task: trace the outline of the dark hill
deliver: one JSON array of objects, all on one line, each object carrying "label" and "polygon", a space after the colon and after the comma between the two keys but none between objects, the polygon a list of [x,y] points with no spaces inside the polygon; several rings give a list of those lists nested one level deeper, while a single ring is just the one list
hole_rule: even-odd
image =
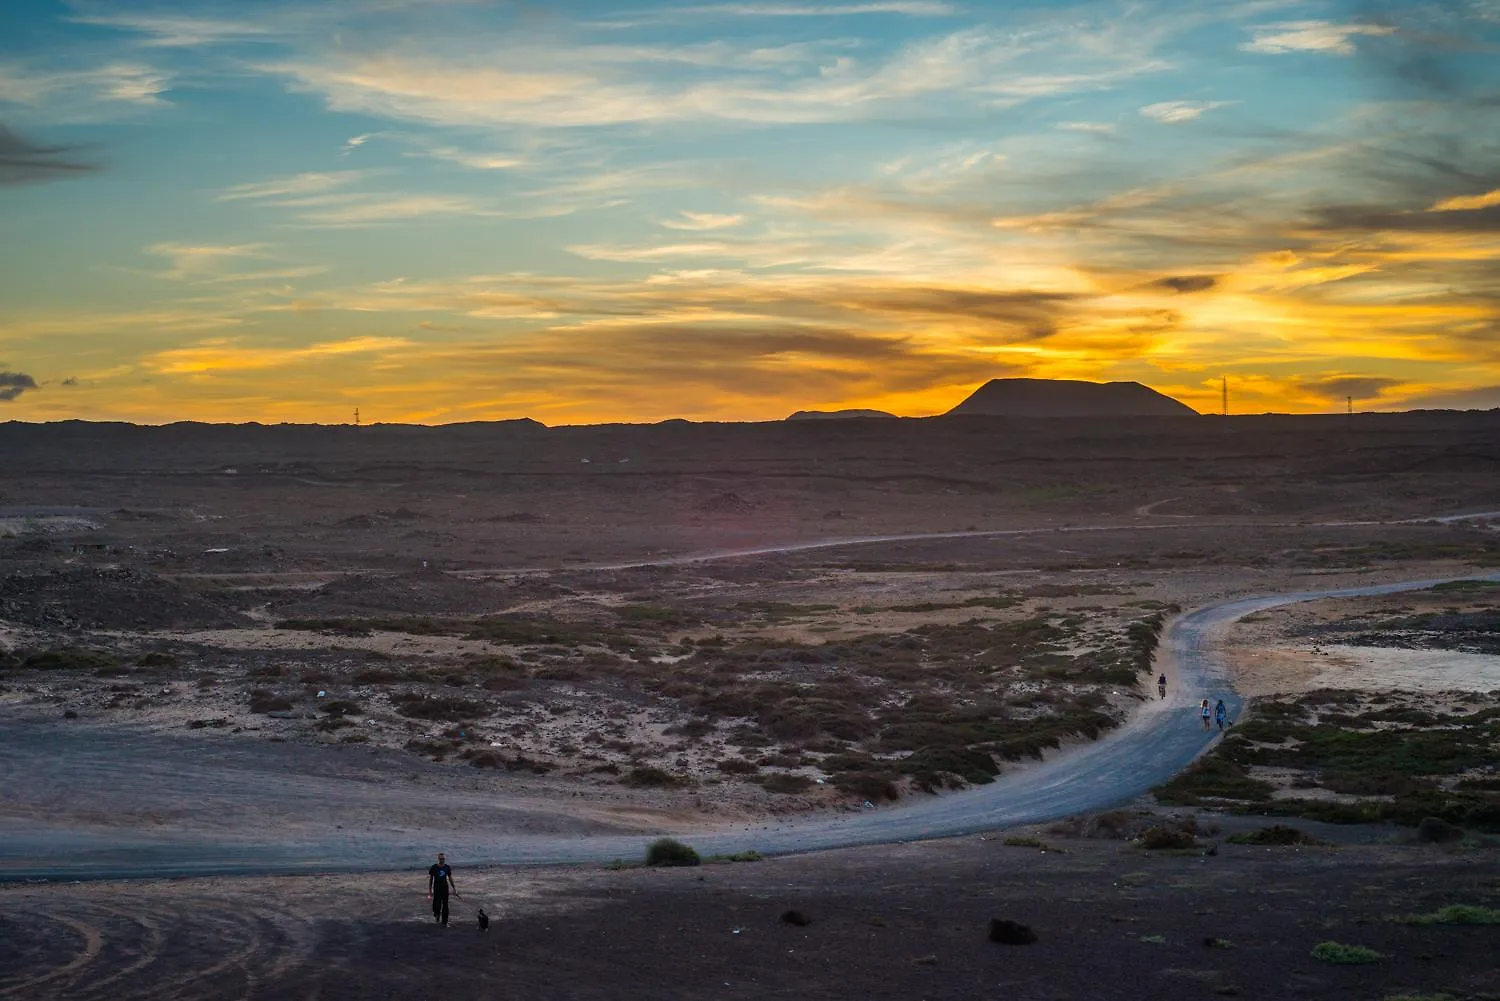
[{"label": "dark hill", "polygon": [[949,414],[986,415],[1033,418],[1042,417],[1173,416],[1195,415],[1196,411],[1177,401],[1136,382],[1091,383],[1082,381],[1011,378],[990,380],[951,410]]},{"label": "dark hill", "polygon": [[786,420],[790,421],[869,418],[895,418],[893,414],[884,411],[869,409],[846,409],[835,411],[814,411],[808,410],[798,411],[788,416]]}]

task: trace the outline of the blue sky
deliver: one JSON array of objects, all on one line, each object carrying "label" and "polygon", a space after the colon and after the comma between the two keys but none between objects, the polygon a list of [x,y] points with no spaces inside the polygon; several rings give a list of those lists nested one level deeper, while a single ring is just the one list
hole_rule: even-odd
[{"label": "blue sky", "polygon": [[940,0],[659,4],[334,1],[323,3],[12,3],[0,15],[0,419],[344,421],[356,405],[373,419],[437,422],[527,415],[552,423],[666,418],[771,419],[800,408],[877,407],[908,415],[941,412],[996,375],[1138,380],[1209,411],[1226,375],[1243,410],[1398,409],[1414,406],[1500,406],[1500,129],[1500,0],[1429,3],[952,3]]}]

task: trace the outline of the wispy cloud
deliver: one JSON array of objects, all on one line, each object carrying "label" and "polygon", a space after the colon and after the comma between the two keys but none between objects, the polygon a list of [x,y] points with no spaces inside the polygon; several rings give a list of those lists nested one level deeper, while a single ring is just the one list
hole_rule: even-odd
[{"label": "wispy cloud", "polygon": [[434,221],[441,218],[470,217],[498,214],[475,199],[458,196],[427,194],[373,194],[346,198],[343,203],[313,208],[300,212],[299,221],[310,225],[332,227],[356,227],[398,222]]},{"label": "wispy cloud", "polygon": [[1206,112],[1235,103],[1228,101],[1171,101],[1154,103],[1140,109],[1141,115],[1166,124],[1174,124],[1196,120]]},{"label": "wispy cloud", "polygon": [[720,214],[680,210],[679,218],[662,220],[660,225],[673,229],[691,231],[704,231],[728,228],[738,225],[745,220],[743,214]]},{"label": "wispy cloud", "polygon": [[1281,54],[1293,52],[1322,52],[1347,56],[1355,53],[1355,45],[1351,39],[1362,36],[1370,37],[1394,34],[1397,29],[1391,26],[1375,24],[1339,24],[1318,20],[1309,20],[1265,25],[1252,28],[1253,39],[1240,47],[1245,51],[1268,54]]},{"label": "wispy cloud", "polygon": [[113,11],[108,13],[78,13],[69,18],[76,23],[112,28],[144,35],[146,45],[165,47],[194,47],[219,43],[269,40],[279,34],[276,28],[263,21],[206,16],[178,13],[135,11]]},{"label": "wispy cloud", "polygon": [[124,107],[143,108],[157,107],[165,103],[161,96],[171,87],[171,72],[143,63],[118,60],[87,69],[54,69],[0,60],[0,102],[43,111],[53,120],[66,121],[89,120]]},{"label": "wispy cloud", "polygon": [[798,3],[733,3],[702,5],[685,8],[682,13],[701,15],[722,15],[742,17],[833,17],[878,14],[893,14],[920,17],[939,17],[956,13],[953,5],[935,0],[887,0],[887,2],[816,4]]},{"label": "wispy cloud", "polygon": [[1452,196],[1441,200],[1431,207],[1433,212],[1471,211],[1500,206],[1500,189],[1497,189],[1475,195]]},{"label": "wispy cloud", "polygon": [[[716,43],[702,50],[705,64],[724,64],[735,72],[714,78],[668,74],[662,68],[683,60],[681,48],[639,48],[578,44],[562,48],[544,45],[472,52],[457,44],[448,52],[389,49],[366,52],[351,50],[258,63],[258,70],[288,80],[292,89],[318,94],[334,110],[376,115],[396,120],[465,127],[512,125],[547,129],[699,121],[770,124],[845,121],[915,109],[946,94],[976,109],[1112,87],[1136,75],[1165,70],[1169,64],[1149,52],[1155,37],[1132,38],[1100,26],[1096,31],[1059,23],[1021,35],[975,26],[911,41],[892,53],[873,58],[835,57],[804,47],[785,50],[790,60],[764,59],[765,49]],[[1071,57],[1072,70],[1058,73],[1056,63]]]},{"label": "wispy cloud", "polygon": [[143,360],[146,367],[164,375],[191,375],[275,368],[318,361],[336,360],[353,355],[383,353],[408,346],[410,341],[403,338],[365,336],[336,341],[320,342],[305,346],[280,348],[252,346],[233,339],[220,338],[202,341],[190,346],[161,351]]},{"label": "wispy cloud", "polygon": [[369,175],[370,171],[354,170],[326,172],[308,172],[262,181],[236,185],[222,191],[217,197],[218,201],[248,200],[317,194],[343,187]]},{"label": "wispy cloud", "polygon": [[160,276],[177,279],[189,279],[215,273],[229,260],[261,258],[265,256],[266,247],[262,244],[215,245],[191,245],[167,242],[150,245],[146,250],[150,254],[168,259],[173,267]]},{"label": "wispy cloud", "polygon": [[148,246],[145,252],[167,259],[172,265],[167,271],[157,273],[156,277],[204,285],[281,281],[310,277],[325,272],[327,268],[321,265],[281,265],[244,268],[243,262],[268,260],[274,257],[265,244],[215,245],[193,245],[165,242]]}]

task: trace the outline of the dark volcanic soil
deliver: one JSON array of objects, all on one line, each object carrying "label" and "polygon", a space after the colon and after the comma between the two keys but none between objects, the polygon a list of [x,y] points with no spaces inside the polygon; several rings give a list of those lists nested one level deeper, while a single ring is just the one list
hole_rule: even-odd
[{"label": "dark volcanic soil", "polygon": [[[1477,998],[1500,987],[1493,965],[1495,927],[1403,924],[1389,919],[1455,904],[1500,904],[1493,849],[1447,852],[1431,847],[1258,848],[1224,844],[1216,855],[1148,853],[1117,842],[1061,841],[1065,854],[974,838],[676,870],[458,870],[453,928],[437,928],[426,913],[422,869],[395,875],[0,888],[0,996],[44,999],[245,997],[270,999],[481,998],[868,998],[1145,999],[1164,998],[1349,999],[1444,991],[1456,998]],[[1333,965],[1311,957],[1313,947],[1325,939],[1372,948],[1385,957],[1368,965]],[[1039,937],[1033,945],[996,945],[985,939],[991,917],[1021,921]],[[487,935],[472,923],[478,905],[494,918]],[[802,928],[778,920],[791,908],[812,921]]]}]

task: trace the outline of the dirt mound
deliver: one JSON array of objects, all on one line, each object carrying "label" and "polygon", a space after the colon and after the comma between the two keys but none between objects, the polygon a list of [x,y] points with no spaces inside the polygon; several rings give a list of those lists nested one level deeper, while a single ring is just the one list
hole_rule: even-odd
[{"label": "dirt mound", "polygon": [[1144,385],[1134,382],[1091,383],[1081,381],[1014,378],[990,380],[950,411],[950,415],[985,415],[1036,418],[1043,417],[1172,416],[1197,414],[1191,408]]},{"label": "dirt mound", "polygon": [[15,570],[0,580],[0,619],[37,627],[114,629],[125,628],[221,628],[248,625],[250,620],[221,605],[152,574],[121,568],[68,567],[70,568],[39,568]]}]

